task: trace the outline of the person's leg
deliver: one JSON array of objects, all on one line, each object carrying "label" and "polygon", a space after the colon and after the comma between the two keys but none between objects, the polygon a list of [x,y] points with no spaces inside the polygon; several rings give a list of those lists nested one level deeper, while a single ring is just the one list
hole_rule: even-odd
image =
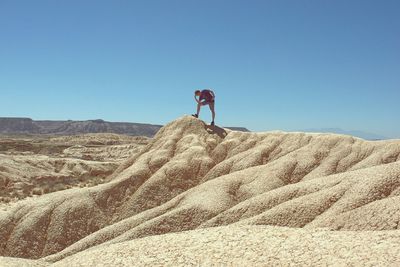
[{"label": "person's leg", "polygon": [[201,103],[198,103],[197,108],[197,114],[196,112],[197,116],[199,116],[200,109],[201,107]]},{"label": "person's leg", "polygon": [[215,102],[210,102],[209,105],[209,107],[212,113],[212,122],[214,122],[215,116]]}]

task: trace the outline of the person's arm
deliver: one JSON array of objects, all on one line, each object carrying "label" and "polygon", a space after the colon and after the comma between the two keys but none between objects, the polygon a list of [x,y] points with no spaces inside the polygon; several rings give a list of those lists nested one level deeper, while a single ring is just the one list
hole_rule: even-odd
[{"label": "person's arm", "polygon": [[194,95],[194,98],[197,103],[200,103],[200,99],[199,101],[196,97],[196,95]]}]

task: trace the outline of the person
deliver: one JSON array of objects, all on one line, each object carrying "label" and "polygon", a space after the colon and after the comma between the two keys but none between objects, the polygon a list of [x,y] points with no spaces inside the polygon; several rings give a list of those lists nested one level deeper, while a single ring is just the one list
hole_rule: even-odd
[{"label": "person", "polygon": [[196,89],[194,97],[197,103],[197,113],[192,115],[197,118],[198,118],[200,111],[201,106],[209,105],[212,115],[212,120],[211,125],[214,125],[215,115],[215,95],[213,91],[208,89],[206,89],[201,91]]}]

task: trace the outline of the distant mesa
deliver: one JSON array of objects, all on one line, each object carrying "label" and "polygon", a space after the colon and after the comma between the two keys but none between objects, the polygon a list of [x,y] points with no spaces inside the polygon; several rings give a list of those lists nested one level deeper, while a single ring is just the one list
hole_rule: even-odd
[{"label": "distant mesa", "polygon": [[33,120],[29,118],[0,118],[0,134],[43,134],[66,135],[70,135],[90,133],[112,133],[139,136],[153,137],[162,126],[160,125],[145,124],[139,123],[113,122],[108,122],[101,119],[97,119],[84,121],[78,121],[70,120],[62,121],[40,120]]},{"label": "distant mesa", "polygon": [[101,119],[96,119],[94,120],[88,120],[95,123],[105,123],[105,121]]},{"label": "distant mesa", "polygon": [[[42,134],[65,135],[71,135],[91,133],[112,133],[136,136],[140,136],[153,137],[162,127],[162,125],[145,124],[141,123],[117,122],[110,122],[98,119],[83,121],[65,120],[67,121],[36,120],[32,120],[31,118],[14,118],[0,117],[0,134]],[[241,127],[226,127],[226,128],[237,131],[249,132],[248,129]]]}]

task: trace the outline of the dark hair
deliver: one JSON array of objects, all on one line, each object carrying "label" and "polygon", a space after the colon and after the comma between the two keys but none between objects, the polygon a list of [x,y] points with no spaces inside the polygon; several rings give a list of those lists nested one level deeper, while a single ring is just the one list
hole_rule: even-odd
[{"label": "dark hair", "polygon": [[201,93],[201,91],[199,90],[197,90],[196,89],[195,94]]}]

